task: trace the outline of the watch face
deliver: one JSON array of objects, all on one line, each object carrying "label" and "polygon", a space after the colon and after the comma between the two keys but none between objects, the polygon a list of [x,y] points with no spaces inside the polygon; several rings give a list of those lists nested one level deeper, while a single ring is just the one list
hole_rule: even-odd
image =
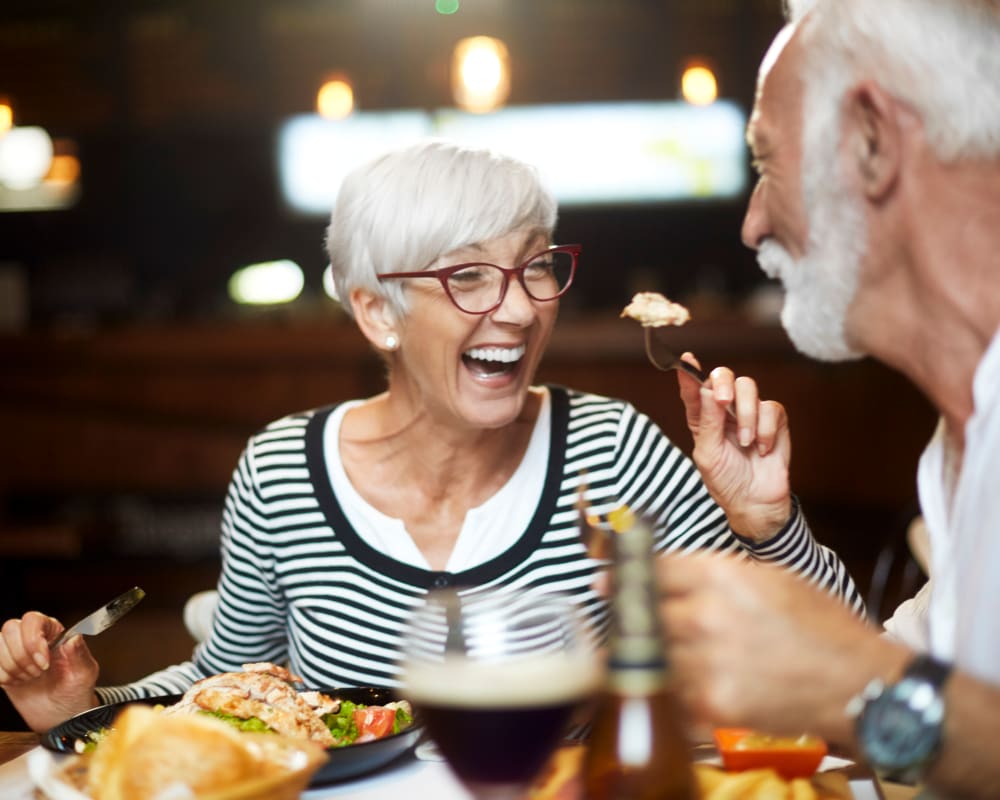
[{"label": "watch face", "polygon": [[900,770],[921,765],[934,753],[940,738],[940,727],[943,716],[943,702],[933,686],[925,681],[905,679],[866,705],[860,724],[865,753],[875,766],[888,770]]}]

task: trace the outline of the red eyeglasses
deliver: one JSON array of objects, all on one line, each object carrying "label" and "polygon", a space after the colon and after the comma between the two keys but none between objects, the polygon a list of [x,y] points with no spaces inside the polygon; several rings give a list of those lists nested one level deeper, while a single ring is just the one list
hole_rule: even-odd
[{"label": "red eyeglasses", "polygon": [[577,243],[550,247],[532,256],[515,268],[505,268],[491,263],[471,262],[425,271],[391,273],[380,273],[376,276],[381,280],[416,278],[435,278],[440,282],[449,298],[457,308],[466,313],[480,315],[492,312],[503,303],[512,276],[516,276],[526,293],[536,301],[552,301],[563,295],[572,284],[582,246]]}]

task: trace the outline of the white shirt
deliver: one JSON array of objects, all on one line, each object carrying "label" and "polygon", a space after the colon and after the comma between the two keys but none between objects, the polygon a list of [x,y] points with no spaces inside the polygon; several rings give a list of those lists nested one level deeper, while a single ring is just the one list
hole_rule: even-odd
[{"label": "white shirt", "polygon": [[920,650],[929,645],[930,652],[989,682],[1000,683],[1000,493],[1000,334],[998,330],[975,372],[973,387],[974,411],[966,425],[964,458],[951,495],[946,468],[946,444],[942,422],[921,457],[918,470],[918,489],[921,507],[930,536],[932,581],[929,603],[908,603],[901,607],[886,625],[887,630]]},{"label": "white shirt", "polygon": [[[445,569],[449,572],[459,572],[481,564],[501,554],[517,541],[528,525],[539,503],[544,484],[547,465],[551,422],[549,392],[542,390],[542,402],[527,449],[516,471],[501,489],[479,506],[469,510]],[[402,520],[387,516],[364,500],[354,487],[344,469],[339,450],[339,434],[343,418],[347,411],[364,401],[344,402],[331,413],[324,430],[324,446],[326,462],[329,466],[331,483],[346,516],[360,537],[369,545],[396,560],[426,569],[430,566],[406,529]]]}]

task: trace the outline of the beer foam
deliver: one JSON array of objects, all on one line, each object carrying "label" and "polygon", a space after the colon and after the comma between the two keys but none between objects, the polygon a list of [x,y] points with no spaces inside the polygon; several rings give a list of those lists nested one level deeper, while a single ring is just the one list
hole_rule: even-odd
[{"label": "beer foam", "polygon": [[552,653],[537,657],[507,661],[483,662],[461,658],[448,658],[441,662],[419,663],[409,666],[403,673],[403,693],[414,702],[450,706],[464,706],[474,709],[511,707],[541,707],[561,704],[583,698],[598,688],[604,675],[598,658],[571,656],[564,653]]}]

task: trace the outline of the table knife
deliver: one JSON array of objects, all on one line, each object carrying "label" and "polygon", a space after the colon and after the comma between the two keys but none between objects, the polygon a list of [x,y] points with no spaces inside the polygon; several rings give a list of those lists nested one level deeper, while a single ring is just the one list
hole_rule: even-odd
[{"label": "table knife", "polygon": [[113,625],[136,606],[145,597],[145,592],[139,587],[133,587],[87,616],[68,629],[50,646],[54,649],[76,634],[91,635],[99,634]]}]

